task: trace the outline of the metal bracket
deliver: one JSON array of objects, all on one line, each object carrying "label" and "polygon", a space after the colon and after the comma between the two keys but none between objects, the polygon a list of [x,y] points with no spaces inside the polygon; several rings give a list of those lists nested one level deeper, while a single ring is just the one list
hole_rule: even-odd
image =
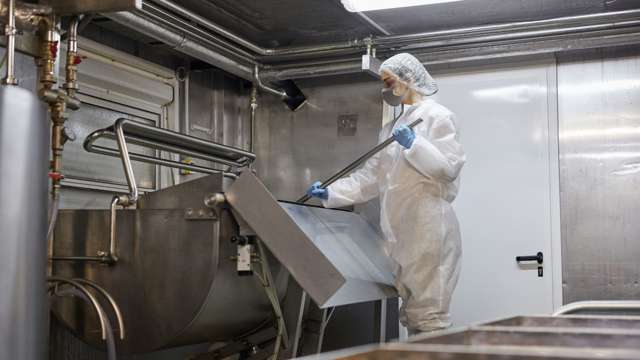
[{"label": "metal bracket", "polygon": [[382,62],[373,55],[369,54],[364,54],[366,55],[362,55],[362,64],[361,68],[363,72],[367,73],[378,79],[380,78],[379,71]]},{"label": "metal bracket", "polygon": [[206,208],[197,209],[191,208],[187,208],[185,211],[185,220],[218,220],[218,217],[214,210]]}]

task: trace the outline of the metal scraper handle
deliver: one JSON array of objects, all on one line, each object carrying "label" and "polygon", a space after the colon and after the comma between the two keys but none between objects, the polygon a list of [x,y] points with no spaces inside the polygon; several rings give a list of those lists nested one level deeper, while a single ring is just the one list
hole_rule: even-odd
[{"label": "metal scraper handle", "polygon": [[[395,138],[392,136],[387,139],[373,148],[353,162],[338,172],[322,182],[320,188],[325,189],[330,185],[336,181],[352,171],[374,155],[395,141]],[[306,194],[295,202],[302,204],[307,202],[311,197],[307,195]],[[412,129],[424,120],[418,119],[407,126]]]}]

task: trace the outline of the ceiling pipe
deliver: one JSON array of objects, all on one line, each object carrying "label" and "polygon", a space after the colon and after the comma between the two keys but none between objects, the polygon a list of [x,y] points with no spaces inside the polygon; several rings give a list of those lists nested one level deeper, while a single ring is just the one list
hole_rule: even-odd
[{"label": "ceiling pipe", "polygon": [[[614,36],[617,43],[638,43],[637,33],[640,26],[640,10],[633,10],[495,25],[395,36],[386,36],[348,42],[315,46],[272,49],[265,49],[240,38],[208,20],[198,16],[168,0],[152,0],[174,10],[180,15],[212,31],[220,32],[229,39],[234,39],[260,51],[255,59],[235,60],[231,57],[243,50],[240,45],[218,38],[191,24],[186,28],[198,31],[199,36],[191,31],[171,31],[160,25],[164,20],[156,16],[156,23],[138,15],[124,13],[104,14],[114,20],[166,43],[181,51],[250,81],[254,81],[253,68],[257,63],[270,64],[262,72],[262,79],[269,81],[361,72],[361,52],[371,45],[380,54],[387,56],[400,51],[423,52],[423,58],[430,63],[444,64],[448,61],[459,62],[475,59],[494,58],[516,53],[539,53],[568,50],[576,48],[590,48],[607,46],[608,36]],[[193,41],[202,39],[205,33],[210,41]],[[314,57],[316,61],[303,61],[306,57]],[[338,58],[326,60],[327,55]],[[283,59],[290,60],[288,64],[283,63]],[[425,49],[429,51],[428,56],[424,55]],[[545,47],[544,43],[551,44]]]},{"label": "ceiling pipe", "polygon": [[[529,59],[533,57],[569,51],[592,49],[606,47],[626,46],[640,43],[640,27],[633,31],[621,32],[604,31],[594,33],[587,37],[582,34],[574,34],[571,38],[557,37],[553,39],[528,39],[516,42],[498,42],[491,44],[482,44],[471,47],[443,48],[426,50],[417,48],[412,53],[426,66],[431,70],[445,69],[470,64],[493,64],[497,62],[516,58]],[[262,78],[267,80],[278,79],[298,79],[361,73],[362,69],[361,57],[352,57],[335,61],[298,63],[284,66],[265,68],[262,72]]]},{"label": "ceiling pipe", "polygon": [[185,33],[179,33],[168,29],[162,25],[156,23],[146,19],[136,14],[128,12],[117,12],[104,14],[108,18],[120,24],[135,30],[143,34],[165,43],[177,50],[206,62],[232,74],[249,81],[253,81],[253,77],[252,64],[242,63],[225,56],[200,43],[193,40]]},{"label": "ceiling pipe", "polygon": [[260,78],[258,65],[257,64],[254,68],[254,74],[253,72],[254,79],[254,83],[258,88],[259,89],[263,91],[279,97],[284,100],[288,98],[288,96],[286,92],[272,88],[263,84]]},{"label": "ceiling pipe", "polygon": [[104,15],[112,20],[165,43],[177,50],[201,60],[246,80],[253,82],[263,91],[277,96],[284,101],[291,110],[295,111],[306,103],[306,99],[299,89],[292,85],[292,96],[288,95],[284,90],[275,89],[264,84],[261,80],[258,73],[258,65],[251,59],[242,59],[245,61],[238,61],[224,55],[216,44],[209,42],[209,48],[202,43],[203,37],[192,33],[173,31],[169,28],[131,12],[119,12]]},{"label": "ceiling pipe", "polygon": [[631,10],[564,17],[549,19],[472,27],[450,30],[437,31],[403,35],[382,36],[314,46],[296,47],[285,47],[272,49],[261,47],[239,36],[207,19],[184,8],[169,0],[152,0],[152,1],[173,11],[189,20],[193,21],[227,39],[263,57],[261,60],[269,61],[281,57],[295,58],[297,56],[315,57],[351,53],[364,50],[370,44],[380,50],[392,50],[396,51],[409,48],[412,44],[433,42],[439,40],[441,45],[459,43],[465,43],[463,38],[485,35],[493,35],[497,38],[506,36],[510,33],[515,32],[538,30],[538,35],[550,35],[564,32],[563,27],[572,27],[577,31],[598,25],[605,26],[620,26],[614,22],[639,19],[640,10]]},{"label": "ceiling pipe", "polygon": [[142,9],[135,13],[149,20],[168,25],[173,26],[176,31],[182,31],[189,32],[194,39],[202,41],[209,44],[215,49],[224,53],[231,57],[235,57],[243,60],[249,63],[255,63],[255,54],[235,44],[225,41],[199,26],[193,22],[177,16],[173,13],[158,6],[145,3]]},{"label": "ceiling pipe", "polygon": [[[184,17],[189,20],[193,21],[225,38],[243,47],[252,51],[258,55],[265,56],[277,56],[290,55],[313,54],[320,52],[340,50],[347,48],[360,48],[364,45],[363,41],[359,40],[350,41],[313,46],[273,48],[265,48],[251,42],[241,37],[205,18],[169,0],[152,0],[152,2],[160,5]],[[143,1],[143,7],[150,1]]]},{"label": "ceiling pipe", "polygon": [[295,111],[302,107],[307,102],[306,98],[299,88],[294,84],[290,81],[289,87],[292,95],[283,90],[279,90],[268,86],[263,83],[260,78],[258,65],[255,65],[253,74],[254,78],[254,86],[263,91],[269,93],[278,97],[291,109],[289,110]]}]

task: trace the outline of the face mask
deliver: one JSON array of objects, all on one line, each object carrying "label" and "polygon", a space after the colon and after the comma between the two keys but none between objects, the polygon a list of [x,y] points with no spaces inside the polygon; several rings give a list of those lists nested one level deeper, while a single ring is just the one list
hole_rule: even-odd
[{"label": "face mask", "polygon": [[383,99],[388,105],[393,106],[397,106],[401,104],[403,99],[404,99],[404,95],[396,95],[393,88],[383,88],[381,91],[382,97]]},{"label": "face mask", "polygon": [[394,107],[400,105],[403,97],[398,95],[395,95],[392,88],[383,88],[381,91],[382,97],[385,102],[389,105]]}]

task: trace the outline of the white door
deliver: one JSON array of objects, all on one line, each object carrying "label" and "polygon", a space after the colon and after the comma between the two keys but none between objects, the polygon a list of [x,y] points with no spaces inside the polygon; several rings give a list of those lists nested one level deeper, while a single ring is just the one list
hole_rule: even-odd
[{"label": "white door", "polygon": [[[550,314],[554,309],[553,277],[559,274],[559,219],[557,149],[557,127],[555,63],[549,60],[540,63],[483,68],[470,71],[436,75],[440,88],[437,100],[456,113],[462,141],[467,155],[467,163],[462,171],[461,191],[454,205],[461,225],[463,244],[462,273],[452,301],[451,313],[456,326],[525,314]],[[542,277],[538,277],[538,264],[517,265],[515,258],[521,255],[536,255],[540,251],[544,256]],[[556,254],[552,254],[552,242],[556,247]]]}]

